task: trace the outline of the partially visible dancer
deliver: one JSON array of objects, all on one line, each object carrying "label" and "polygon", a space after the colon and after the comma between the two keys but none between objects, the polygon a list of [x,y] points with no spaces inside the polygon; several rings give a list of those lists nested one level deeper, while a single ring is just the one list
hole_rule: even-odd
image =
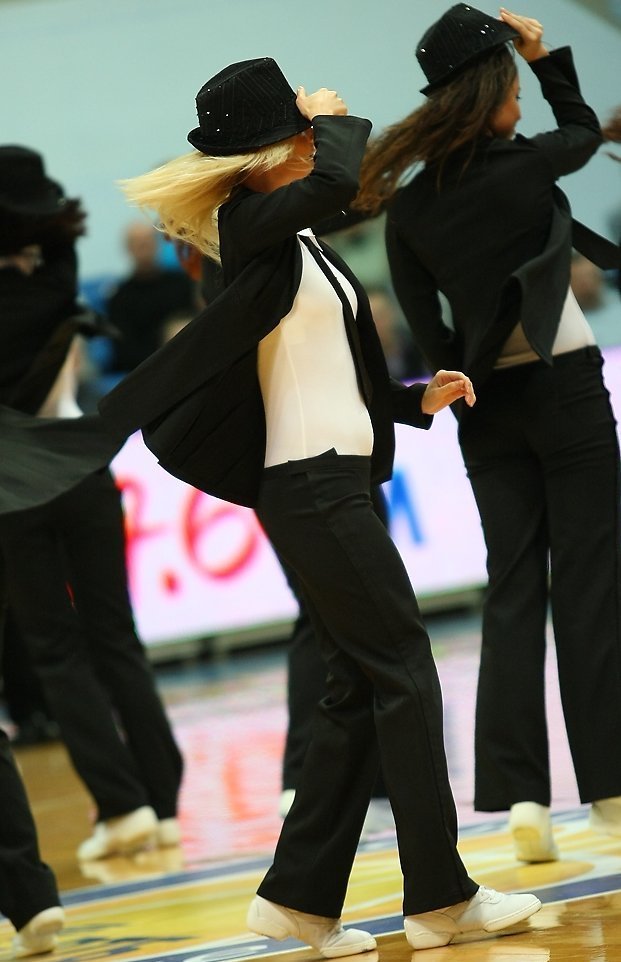
[{"label": "partially visible dancer", "polygon": [[182,762],[142,644],[136,634],[127,585],[123,515],[120,496],[107,464],[119,443],[104,431],[99,416],[83,417],[76,403],[77,336],[89,326],[76,301],[77,281],[76,239],[83,231],[84,214],[77,200],[67,200],[60,186],[47,177],[40,154],[22,146],[0,146],[0,406],[0,428],[6,459],[0,468],[0,548],[6,561],[4,578],[7,601],[71,760],[97,805],[95,833],[80,846],[77,857],[88,861],[154,843],[179,844],[177,808]]},{"label": "partially visible dancer", "polygon": [[[621,106],[618,106],[603,127],[603,135],[605,141],[621,144]],[[616,284],[619,294],[621,294],[621,267],[616,272]],[[615,152],[607,151],[608,156],[621,163],[621,155]]]},{"label": "partially visible dancer", "polygon": [[55,878],[50,868],[41,861],[36,830],[26,794],[11,752],[6,733],[0,728],[0,912],[9,920],[16,930],[13,942],[13,957],[18,958],[49,952],[57,945],[57,935],[64,924],[64,912],[61,906]]},{"label": "partially visible dancer", "polygon": [[125,184],[129,198],[157,211],[165,229],[222,262],[225,289],[220,297],[100,402],[102,413],[129,434],[139,426],[164,467],[210,494],[254,507],[268,537],[299,579],[329,668],[327,694],[317,715],[293,805],[285,820],[273,863],[249,909],[248,924],[254,932],[279,939],[294,936],[332,959],[373,949],[376,940],[364,931],[343,928],[340,918],[348,881],[380,760],[395,816],[404,883],[405,930],[414,949],[445,945],[464,932],[494,932],[532,915],[541,905],[533,895],[501,895],[470,880],[456,848],[457,822],[444,754],[441,693],[429,642],[407,574],[394,545],[372,506],[369,486],[390,476],[394,449],[394,419],[419,427],[429,427],[431,415],[461,397],[474,404],[471,382],[457,371],[439,371],[429,384],[409,387],[390,381],[364,289],[342,261],[314,236],[311,225],[340,211],[356,195],[358,167],[371,126],[367,120],[348,116],[344,101],[332,90],[294,93],[271,57],[230,65],[206,83],[196,98],[200,124],[188,136],[196,151]]},{"label": "partially visible dancer", "polygon": [[[464,4],[456,4],[428,29],[417,47],[417,57],[427,79],[427,103],[385,132],[371,147],[364,163],[358,205],[369,212],[388,205],[387,245],[394,286],[407,319],[432,371],[447,365],[467,371],[479,399],[475,408],[460,407],[459,441],[481,518],[487,549],[488,586],[483,609],[483,638],[476,711],[475,808],[484,811],[508,810],[517,858],[530,863],[558,858],[550,817],[551,792],[544,690],[547,606],[551,599],[561,695],[580,799],[591,804],[591,827],[621,836],[621,694],[619,578],[619,452],[613,414],[602,378],[602,355],[569,287],[572,244],[603,267],[618,264],[619,250],[572,220],[568,200],[555,184],[558,178],[583,167],[602,142],[599,122],[581,96],[570,48],[547,51],[540,21],[501,9],[500,20]],[[539,81],[559,128],[528,138],[514,134],[520,117],[519,80],[510,41]],[[439,294],[445,294],[452,311],[452,327],[442,317]],[[422,167],[401,187],[403,176],[417,163]]]}]

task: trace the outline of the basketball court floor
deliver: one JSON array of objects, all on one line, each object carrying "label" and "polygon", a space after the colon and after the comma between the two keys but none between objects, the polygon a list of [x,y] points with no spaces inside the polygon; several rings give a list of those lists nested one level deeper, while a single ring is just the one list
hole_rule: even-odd
[{"label": "basketball court floor", "polygon": [[[189,664],[157,674],[187,763],[181,802],[182,847],[77,865],[75,849],[90,832],[91,802],[59,744],[18,750],[17,755],[35,814],[43,856],[57,873],[68,922],[52,959],[62,962],[101,960],[155,962],[231,962],[259,959],[263,962],[309,962],[318,955],[294,942],[278,943],[251,935],[245,928],[246,907],[269,862],[278,832],[279,769],[286,722],[284,652],[274,648],[235,656],[209,665]],[[548,663],[549,718],[554,795],[553,816],[561,859],[553,864],[525,865],[515,861],[504,815],[475,814],[472,808],[472,733],[479,638],[477,617],[435,619],[429,625],[444,692],[447,754],[460,818],[460,850],[472,877],[499,890],[536,891],[544,906],[531,920],[500,938],[474,941],[413,953],[402,934],[401,880],[393,830],[387,826],[360,843],[343,919],[377,935],[378,951],[353,958],[358,962],[439,962],[621,962],[621,841],[594,834],[588,827],[588,809],[578,802],[557,691],[553,650]],[[10,959],[11,926],[0,922],[0,962]]]}]

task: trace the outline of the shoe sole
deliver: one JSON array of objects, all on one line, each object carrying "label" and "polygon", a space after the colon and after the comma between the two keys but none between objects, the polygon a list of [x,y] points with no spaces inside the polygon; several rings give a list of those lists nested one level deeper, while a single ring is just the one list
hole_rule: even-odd
[{"label": "shoe sole", "polygon": [[336,948],[332,950],[329,949],[319,950],[321,954],[326,958],[338,958],[360,954],[372,951],[378,947],[375,939],[372,937],[361,944],[348,946],[340,949]]}]

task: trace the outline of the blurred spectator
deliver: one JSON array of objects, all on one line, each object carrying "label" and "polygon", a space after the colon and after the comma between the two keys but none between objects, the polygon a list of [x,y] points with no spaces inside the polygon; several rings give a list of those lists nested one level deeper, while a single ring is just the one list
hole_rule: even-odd
[{"label": "blurred spectator", "polygon": [[367,290],[373,318],[379,335],[390,375],[398,380],[412,380],[426,374],[427,368],[410,332],[403,321],[395,300],[386,287],[382,286],[373,287],[369,286]]},{"label": "blurred spectator", "polygon": [[132,265],[129,273],[119,284],[107,301],[106,312],[110,321],[120,332],[120,339],[115,343],[110,368],[116,372],[125,373],[132,370],[159,346],[162,324],[172,315],[181,311],[193,315],[198,307],[197,284],[182,270],[171,270],[161,267],[158,255],[161,236],[153,226],[145,222],[139,221],[130,224],[126,229],[125,244]]},{"label": "blurred spectator", "polygon": [[390,277],[384,239],[385,221],[384,216],[356,223],[356,215],[348,214],[343,220],[348,226],[340,229],[339,218],[334,218],[319,225],[316,230],[317,236],[329,235],[329,244],[346,262],[350,268],[358,277],[366,288],[382,287],[388,283]]}]

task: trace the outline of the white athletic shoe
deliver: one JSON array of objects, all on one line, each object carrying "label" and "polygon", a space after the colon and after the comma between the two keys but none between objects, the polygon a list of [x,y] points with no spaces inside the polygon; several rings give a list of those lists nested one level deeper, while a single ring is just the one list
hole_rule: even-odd
[{"label": "white athletic shoe", "polygon": [[57,934],[62,929],[65,917],[61,906],[53,906],[38,913],[23,927],[15,935],[13,941],[13,958],[22,958],[33,955],[51,952],[56,946],[58,941]]},{"label": "white athletic shoe", "polygon": [[114,855],[124,855],[131,854],[144,848],[156,839],[158,820],[152,808],[148,806],[143,806],[125,815],[97,823],[92,836],[81,843],[77,851],[77,858],[82,861],[90,861]]},{"label": "white athletic shoe", "polygon": [[404,922],[405,933],[410,946],[415,949],[423,949],[444,946],[452,942],[460,935],[477,932],[486,933],[495,932],[521,921],[538,911],[541,906],[539,899],[530,894],[506,894],[481,886],[471,899],[442,909],[405,917]]},{"label": "white athletic shoe", "polygon": [[549,808],[534,802],[522,802],[514,804],[511,808],[509,820],[509,829],[513,839],[515,855],[518,860],[530,863],[554,861],[559,858],[559,852],[554,840]]},{"label": "white athletic shoe", "polygon": [[616,796],[599,800],[592,803],[589,819],[590,828],[596,832],[614,836],[621,836],[621,796]]},{"label": "white athletic shoe", "polygon": [[299,912],[271,902],[257,895],[253,900],[248,911],[247,922],[248,928],[257,934],[281,941],[289,937],[295,938],[319,951],[325,958],[335,958],[362,953],[376,948],[376,942],[373,936],[366,932],[355,929],[344,929],[340,920]]}]

